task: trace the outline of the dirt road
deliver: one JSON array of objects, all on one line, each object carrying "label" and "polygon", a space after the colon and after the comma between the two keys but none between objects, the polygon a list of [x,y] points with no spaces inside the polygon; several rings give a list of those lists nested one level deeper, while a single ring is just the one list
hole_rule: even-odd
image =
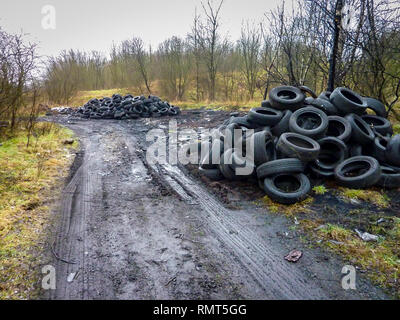
[{"label": "dirt road", "polygon": [[[234,210],[223,204],[195,178],[187,174],[184,168],[168,165],[149,165],[144,156],[146,151],[145,134],[150,128],[159,127],[165,128],[166,119],[153,119],[129,121],[82,120],[61,118],[55,119],[75,131],[80,140],[82,149],[76,159],[59,207],[55,211],[59,221],[55,238],[52,264],[56,267],[57,290],[44,292],[44,298],[59,299],[379,299],[387,297],[362,277],[357,277],[357,290],[342,290],[341,283],[343,261],[317,249],[310,249],[298,232],[291,229],[293,222],[279,216],[269,214],[249,201],[246,205],[246,210]],[[202,111],[195,113],[185,112],[177,119],[179,127],[187,127],[196,119],[219,118],[214,115]],[[286,262],[283,257],[290,251],[295,248],[303,251],[303,256],[297,264]]]}]

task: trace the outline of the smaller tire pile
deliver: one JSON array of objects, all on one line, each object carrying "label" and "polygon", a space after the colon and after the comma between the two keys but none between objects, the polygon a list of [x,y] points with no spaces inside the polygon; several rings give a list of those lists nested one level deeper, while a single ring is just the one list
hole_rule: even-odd
[{"label": "smaller tire pile", "polygon": [[[385,188],[400,188],[400,135],[393,135],[392,127],[383,104],[375,99],[362,97],[356,93],[346,88],[337,88],[332,92],[323,92],[317,97],[309,88],[303,87],[280,86],[270,90],[269,101],[263,101],[261,107],[250,110],[246,116],[240,117],[236,113],[217,129],[218,139],[213,138],[211,142],[202,143],[201,148],[208,143],[209,154],[200,160],[200,171],[211,179],[216,180],[223,179],[240,180],[252,177],[257,178],[260,186],[272,200],[285,204],[290,204],[304,200],[311,188],[310,177],[322,179],[335,179],[339,185],[355,189],[377,186]],[[254,157],[240,157],[237,148],[223,150],[225,140],[227,136],[232,137],[235,129],[239,129],[243,132],[239,140],[244,151],[246,146],[246,131],[254,128]],[[236,175],[237,169],[247,166],[253,169],[247,174]],[[212,162],[217,156],[222,156],[219,165]],[[306,97],[306,93],[310,93],[313,97]],[[370,110],[375,114],[369,114],[366,110]]]},{"label": "smaller tire pile", "polygon": [[181,113],[179,107],[170,105],[167,101],[163,101],[157,96],[134,96],[130,95],[122,96],[118,94],[114,94],[111,98],[107,97],[100,99],[92,99],[83,106],[76,110],[75,114],[84,118],[97,119],[116,119],[120,120],[168,116],[175,116]]}]

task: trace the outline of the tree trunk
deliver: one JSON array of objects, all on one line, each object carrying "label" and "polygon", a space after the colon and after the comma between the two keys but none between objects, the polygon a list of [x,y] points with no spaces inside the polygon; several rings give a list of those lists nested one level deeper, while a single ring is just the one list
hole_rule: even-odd
[{"label": "tree trunk", "polygon": [[329,69],[328,86],[327,91],[333,91],[335,87],[336,70],[339,46],[339,41],[341,30],[342,11],[343,7],[343,0],[337,0],[335,8],[334,27],[334,31],[333,44],[331,54],[329,61]]}]

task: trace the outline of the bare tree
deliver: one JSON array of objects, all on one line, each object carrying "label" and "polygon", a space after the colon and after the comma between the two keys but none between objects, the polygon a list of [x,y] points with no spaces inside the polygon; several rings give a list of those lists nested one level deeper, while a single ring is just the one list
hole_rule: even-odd
[{"label": "bare tree", "polygon": [[201,22],[197,30],[197,35],[196,35],[203,53],[208,73],[209,85],[209,99],[214,102],[216,95],[216,79],[218,68],[220,64],[222,56],[226,47],[225,39],[222,40],[219,32],[220,28],[220,11],[224,0],[222,0],[215,6],[208,0],[206,4],[202,3],[203,11],[206,17],[205,22]]},{"label": "bare tree", "polygon": [[27,83],[35,70],[38,57],[36,54],[36,44],[27,43],[22,34],[12,35],[6,33],[0,29],[0,112],[0,116],[9,116],[11,121],[11,130],[15,128],[17,117],[17,113],[24,104],[28,91]]},{"label": "bare tree", "polygon": [[187,43],[181,39],[176,37],[173,37],[163,42],[160,46],[157,53],[159,61],[158,62],[160,66],[160,75],[162,82],[162,86],[168,96],[174,99],[182,100],[187,88],[189,77],[189,73],[191,69],[191,60]]},{"label": "bare tree", "polygon": [[261,35],[260,30],[252,26],[251,27],[248,22],[247,25],[242,27],[241,36],[238,42],[239,50],[243,59],[242,68],[241,68],[246,80],[246,84],[250,100],[253,99],[256,88],[256,84],[258,76],[259,66],[259,59],[261,43]]},{"label": "bare tree", "polygon": [[142,77],[147,90],[150,95],[152,93],[151,89],[150,68],[150,55],[145,52],[143,40],[134,36],[130,41],[127,42],[128,46],[128,52],[132,55],[135,60],[136,65]]}]

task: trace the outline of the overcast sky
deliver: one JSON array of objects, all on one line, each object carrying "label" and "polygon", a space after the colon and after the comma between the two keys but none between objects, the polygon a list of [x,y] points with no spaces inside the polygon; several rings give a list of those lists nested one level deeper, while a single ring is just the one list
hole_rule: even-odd
[{"label": "overcast sky", "polygon": [[[193,20],[195,7],[200,13],[202,9],[200,0],[91,0],[0,0],[0,25],[5,31],[13,33],[22,31],[30,34],[30,39],[34,40],[40,44],[39,54],[44,55],[55,55],[64,49],[74,48],[88,51],[95,50],[107,53],[113,42],[118,43],[135,35],[140,37],[149,45],[155,46],[172,35],[185,36],[190,30]],[[242,22],[248,20],[258,23],[263,18],[264,13],[275,7],[282,0],[225,0],[222,9],[222,31],[229,34],[231,40],[235,40],[239,37]],[[54,6],[56,13],[56,30],[43,30],[42,25],[42,8],[46,5]]]}]

